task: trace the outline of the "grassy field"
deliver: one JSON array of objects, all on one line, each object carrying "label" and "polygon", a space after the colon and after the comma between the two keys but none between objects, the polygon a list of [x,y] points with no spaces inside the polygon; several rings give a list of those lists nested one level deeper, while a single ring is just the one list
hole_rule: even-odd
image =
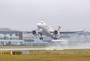
[{"label": "grassy field", "polygon": [[0,61],[90,61],[90,50],[84,49],[86,50],[38,50],[30,51],[30,54],[26,55],[5,55],[7,56],[3,55],[0,55]]},{"label": "grassy field", "polygon": [[20,55],[6,56],[0,56],[0,61],[90,61],[90,55],[54,55],[56,54],[53,55],[49,54],[51,55],[47,54],[37,55],[33,54],[35,55]]}]

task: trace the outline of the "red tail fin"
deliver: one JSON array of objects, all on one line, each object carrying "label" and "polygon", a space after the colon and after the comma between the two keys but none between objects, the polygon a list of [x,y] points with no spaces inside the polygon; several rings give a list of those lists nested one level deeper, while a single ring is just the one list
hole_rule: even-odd
[{"label": "red tail fin", "polygon": [[61,26],[60,27],[59,25],[57,30],[60,32]]}]

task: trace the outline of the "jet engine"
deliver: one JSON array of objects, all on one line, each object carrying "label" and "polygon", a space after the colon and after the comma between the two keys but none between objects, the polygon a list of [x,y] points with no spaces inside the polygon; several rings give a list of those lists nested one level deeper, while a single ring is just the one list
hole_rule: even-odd
[{"label": "jet engine", "polygon": [[35,30],[33,30],[32,33],[33,35],[37,36],[39,33],[41,37],[40,36],[40,40],[43,40],[42,33],[43,32],[38,32]]},{"label": "jet engine", "polygon": [[39,33],[35,30],[33,30],[32,33],[34,35],[38,34]]},{"label": "jet engine", "polygon": [[56,30],[54,30],[54,34],[57,35],[58,33],[58,31]]},{"label": "jet engine", "polygon": [[54,40],[61,38],[60,37],[60,35],[58,31],[56,30],[54,30],[54,36],[53,34]]}]

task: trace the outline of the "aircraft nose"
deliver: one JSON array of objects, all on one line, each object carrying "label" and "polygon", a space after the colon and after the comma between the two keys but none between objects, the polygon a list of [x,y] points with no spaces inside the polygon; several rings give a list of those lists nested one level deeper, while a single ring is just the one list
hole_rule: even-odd
[{"label": "aircraft nose", "polygon": [[41,25],[39,24],[41,23],[37,23],[37,26]]},{"label": "aircraft nose", "polygon": [[37,27],[39,27],[43,24],[38,23],[37,22]]},{"label": "aircraft nose", "polygon": [[37,26],[43,25],[44,24],[38,23],[37,22]]}]

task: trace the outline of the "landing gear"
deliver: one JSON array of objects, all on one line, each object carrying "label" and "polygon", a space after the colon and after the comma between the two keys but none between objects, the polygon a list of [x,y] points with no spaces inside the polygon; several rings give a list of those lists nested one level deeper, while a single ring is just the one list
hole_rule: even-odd
[{"label": "landing gear", "polygon": [[42,33],[43,32],[39,33],[41,37],[40,36],[40,40],[43,40]]},{"label": "landing gear", "polygon": [[57,40],[56,36],[54,39],[55,40]]},{"label": "landing gear", "polygon": [[40,37],[40,40],[43,40],[43,37]]},{"label": "landing gear", "polygon": [[55,33],[53,36],[54,41],[55,40],[57,40],[57,35]]}]

